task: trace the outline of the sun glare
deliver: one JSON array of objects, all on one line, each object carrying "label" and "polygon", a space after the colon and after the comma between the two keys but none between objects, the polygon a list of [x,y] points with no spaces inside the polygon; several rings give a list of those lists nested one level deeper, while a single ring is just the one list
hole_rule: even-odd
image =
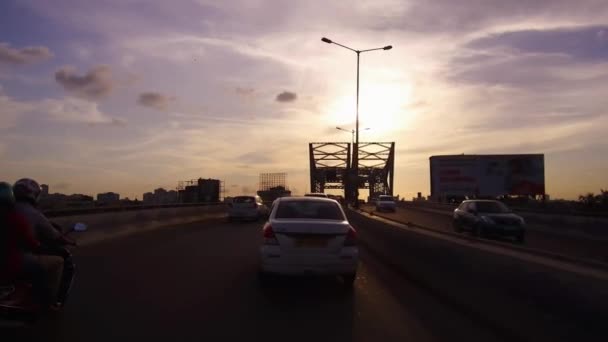
[{"label": "sun glare", "polygon": [[[406,85],[390,84],[370,84],[369,86],[361,88],[360,93],[359,116],[361,128],[369,127],[371,135],[381,137],[402,127],[407,124],[410,115],[405,108],[410,101],[411,95],[411,91],[410,87]],[[354,92],[350,94],[346,92],[342,92],[328,108],[327,122],[331,125],[343,126],[348,129],[354,128],[355,118],[356,100]]]}]

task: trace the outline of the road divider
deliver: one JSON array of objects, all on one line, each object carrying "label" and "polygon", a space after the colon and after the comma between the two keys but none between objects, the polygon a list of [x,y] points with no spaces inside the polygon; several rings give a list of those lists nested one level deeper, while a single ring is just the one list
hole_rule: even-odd
[{"label": "road divider", "polygon": [[[546,337],[555,335],[555,340],[580,340],[591,341],[605,333],[605,323],[608,319],[608,270],[529,253],[518,246],[506,246],[498,242],[494,244],[475,238],[398,222],[394,222],[359,211],[349,211],[349,220],[358,231],[361,247],[367,250],[381,261],[412,282],[473,319],[492,328],[508,340],[552,340]],[[555,327],[554,331],[543,330],[547,326]],[[520,335],[524,331],[533,335]]]},{"label": "road divider", "polygon": [[86,232],[72,235],[80,245],[86,245],[106,240],[166,227],[186,224],[201,221],[220,220],[225,218],[225,205],[200,205],[195,206],[150,207],[132,210],[86,212],[71,212],[66,216],[57,216],[50,218],[63,227],[73,227],[74,223],[81,222],[87,224],[88,228]]},{"label": "road divider", "polygon": [[473,242],[482,243],[527,254],[548,258],[576,265],[581,265],[608,271],[608,264],[603,262],[590,259],[575,257],[558,253],[517,245],[511,243],[481,238],[466,234],[453,232],[439,229],[417,224],[409,221],[397,220],[388,216],[377,213],[372,210],[359,209],[359,212],[373,218],[379,218],[386,221],[404,225],[407,227],[412,227],[432,232],[457,239]]}]

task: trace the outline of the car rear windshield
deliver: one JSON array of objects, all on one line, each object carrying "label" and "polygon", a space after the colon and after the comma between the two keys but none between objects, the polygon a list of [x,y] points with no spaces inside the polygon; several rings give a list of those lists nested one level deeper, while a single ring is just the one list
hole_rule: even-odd
[{"label": "car rear windshield", "polygon": [[309,197],[314,197],[323,198],[327,198],[329,197],[325,194],[307,194],[304,196]]},{"label": "car rear windshield", "polygon": [[281,202],[278,207],[275,216],[278,219],[318,219],[343,221],[345,218],[337,203],[316,201],[289,201],[287,202]]},{"label": "car rear windshield", "polygon": [[246,196],[238,196],[240,197],[236,197],[233,199],[233,203],[253,203],[255,202],[255,198],[254,197]]},{"label": "car rear windshield", "polygon": [[379,200],[382,201],[392,201],[394,200],[392,196],[379,196]]},{"label": "car rear windshield", "polygon": [[507,213],[511,211],[503,204],[504,203],[499,202],[477,202],[475,203],[477,212],[484,213]]}]

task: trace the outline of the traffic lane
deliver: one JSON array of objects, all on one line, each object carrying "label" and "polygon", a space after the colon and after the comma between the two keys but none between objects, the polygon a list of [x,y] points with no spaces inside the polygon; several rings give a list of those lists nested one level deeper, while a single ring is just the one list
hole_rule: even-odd
[{"label": "traffic lane", "polygon": [[[389,272],[385,272],[381,280],[377,274],[382,268],[378,262],[370,266],[371,259],[364,254],[355,288],[352,293],[345,292],[340,282],[334,279],[282,279],[269,288],[260,288],[257,278],[258,263],[257,259],[261,224],[188,224],[175,229],[164,229],[92,245],[75,251],[79,272],[70,301],[62,313],[52,319],[43,320],[30,329],[3,331],[3,336],[12,336],[20,340],[94,341],[123,340],[235,340],[250,339],[283,340],[392,341],[414,340],[419,341],[449,340],[452,336],[475,337],[487,341],[495,340],[485,330],[445,308],[430,296],[424,296]],[[390,290],[386,282],[394,285]]]},{"label": "traffic lane", "polygon": [[[538,249],[571,256],[575,257],[593,259],[608,262],[608,246],[606,241],[586,239],[586,238],[569,237],[531,229],[526,230],[526,237],[525,246]],[[410,222],[418,225],[445,231],[453,231],[452,226],[452,217],[448,215],[407,208],[397,208],[396,213],[386,212],[378,213],[379,215],[405,223]],[[374,206],[366,206],[366,210],[374,210]],[[513,241],[508,239],[501,239],[505,241]]]}]

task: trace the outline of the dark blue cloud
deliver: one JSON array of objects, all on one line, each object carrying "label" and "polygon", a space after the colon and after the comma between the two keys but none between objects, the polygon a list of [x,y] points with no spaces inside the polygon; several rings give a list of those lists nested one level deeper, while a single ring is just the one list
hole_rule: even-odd
[{"label": "dark blue cloud", "polygon": [[608,61],[608,26],[592,26],[588,27],[564,28],[544,30],[526,30],[507,32],[492,35],[471,41],[466,47],[478,50],[492,50],[500,48],[512,49],[519,53],[538,54],[558,54],[568,56],[574,59],[585,61]]}]

